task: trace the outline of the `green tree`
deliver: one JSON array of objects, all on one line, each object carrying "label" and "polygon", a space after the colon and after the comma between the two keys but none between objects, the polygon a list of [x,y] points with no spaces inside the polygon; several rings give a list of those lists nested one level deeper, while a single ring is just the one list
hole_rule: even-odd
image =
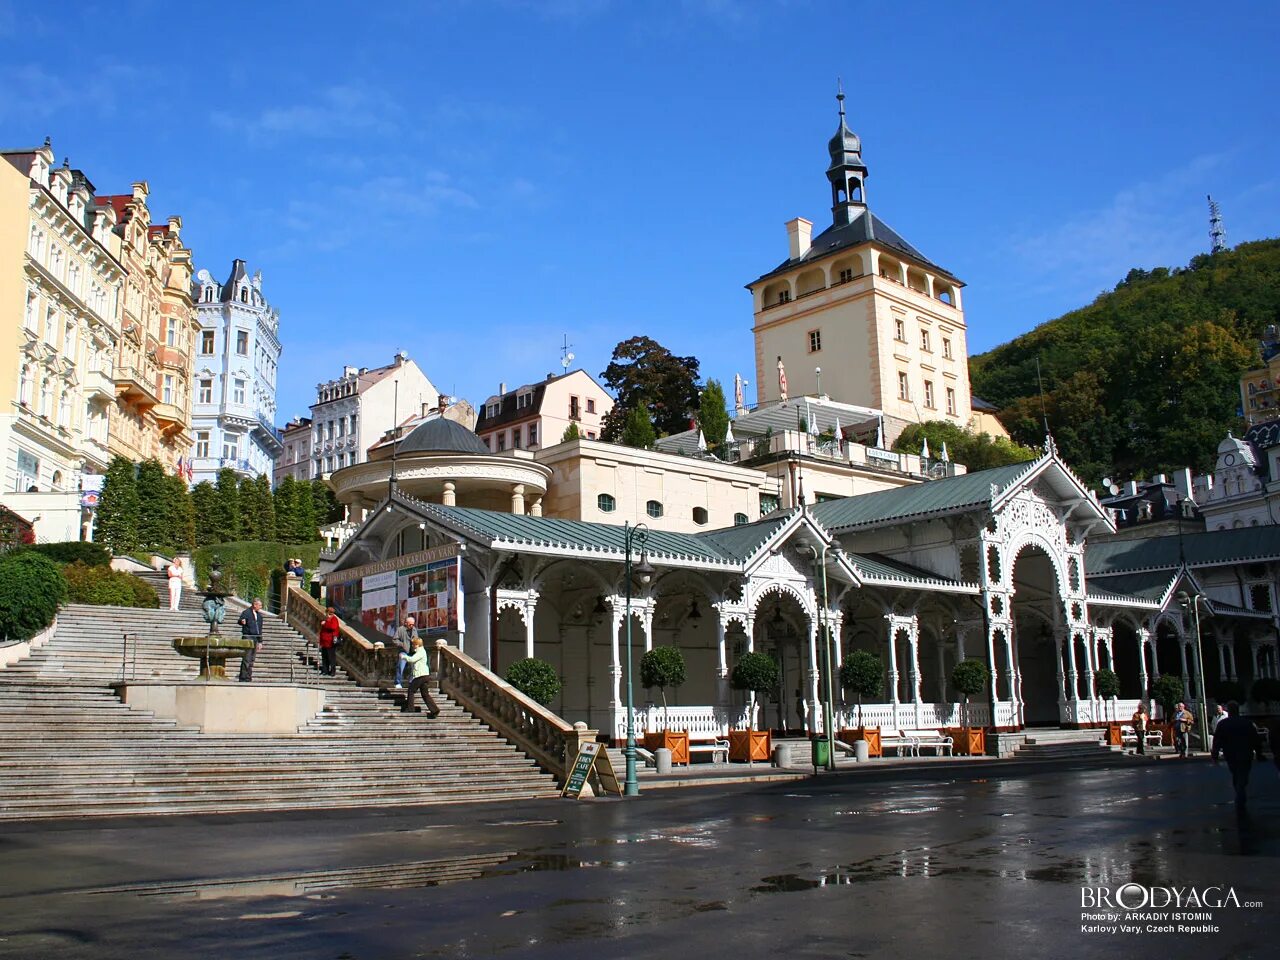
[{"label": "green tree", "polygon": [[624,445],[641,449],[651,449],[656,441],[656,436],[653,424],[645,407],[639,405],[628,412],[619,441]]},{"label": "green tree", "polygon": [[167,500],[170,511],[170,524],[168,546],[177,552],[192,550],[195,546],[195,519],[194,506],[186,481],[174,473],[165,477],[167,488]]},{"label": "green tree", "polygon": [[928,440],[931,457],[939,457],[945,442],[950,460],[964,465],[973,471],[1035,459],[1039,455],[1036,450],[1016,444],[1003,437],[993,437],[987,433],[976,434],[948,421],[929,421],[922,423],[908,425],[894,442],[893,449],[900,452],[920,453],[924,440]]},{"label": "green tree", "polygon": [[840,678],[842,686],[857,695],[859,729],[863,728],[862,707],[864,696],[877,696],[882,692],[884,683],[884,665],[880,658],[868,651],[856,650],[846,655],[840,666]]},{"label": "green tree", "polygon": [[18,550],[0,557],[0,639],[27,640],[51,624],[61,603],[66,599],[67,585],[59,567],[54,561],[34,551]]},{"label": "green tree", "polygon": [[257,490],[253,477],[244,476],[239,478],[238,490],[240,521],[239,540],[246,541],[263,541],[271,539],[274,529],[274,523],[269,530],[263,530],[259,524],[260,514],[257,501]]},{"label": "green tree", "polygon": [[216,538],[214,542],[222,543],[239,541],[241,537],[241,512],[238,477],[233,469],[223,468],[218,471],[215,481],[215,496],[212,528]]},{"label": "green tree", "polygon": [[206,480],[198,483],[191,489],[191,501],[194,518],[194,530],[196,545],[203,546],[219,542],[215,520],[217,493],[212,483]]},{"label": "green tree", "polygon": [[608,442],[619,442],[628,414],[637,407],[644,407],[660,436],[687,430],[690,415],[698,406],[698,384],[700,364],[696,357],[678,357],[649,337],[638,336],[619,343],[613,351],[611,362],[601,374],[601,378],[616,394],[615,406],[605,420],[602,436]]},{"label": "green tree", "polygon": [[128,553],[138,547],[138,527],[140,516],[135,464],[121,456],[115,456],[111,461],[105,476],[97,513],[97,536],[117,554]]},{"label": "green tree", "polygon": [[717,456],[723,457],[725,453],[724,447],[729,426],[729,420],[724,392],[720,382],[712,378],[706,384],[702,391],[700,399],[699,424],[710,451]]},{"label": "green tree", "polygon": [[559,694],[562,686],[561,681],[551,664],[536,658],[527,658],[511,664],[505,674],[505,680],[526,696],[543,706],[548,706]]},{"label": "green tree", "polygon": [[311,492],[313,499],[313,507],[317,526],[323,526],[341,520],[343,515],[343,508],[326,482],[318,478],[311,481]]},{"label": "green tree", "polygon": [[980,695],[986,688],[990,675],[986,664],[980,660],[972,659],[964,659],[957,663],[951,672],[951,683],[964,698],[964,715],[966,728],[971,726],[970,709],[970,698]]},{"label": "green tree", "polygon": [[172,498],[172,490],[168,483],[163,465],[157,459],[147,459],[138,464],[137,479],[137,490],[140,507],[138,529],[138,545],[144,549],[161,550],[171,545],[172,531],[171,525],[176,511]]},{"label": "green tree", "polygon": [[767,695],[776,691],[779,680],[778,664],[771,656],[757,652],[748,652],[740,657],[734,667],[730,678],[731,686],[735,689],[750,692],[751,698],[748,713],[749,728],[754,730],[755,708],[755,694]]},{"label": "green tree", "polygon": [[295,486],[293,521],[287,542],[298,544],[310,543],[318,539],[318,525],[315,512],[315,501],[308,483],[304,481]]},{"label": "green tree", "polygon": [[274,492],[274,511],[276,522],[276,541],[284,543],[294,542],[292,539],[297,523],[299,484],[292,475],[286,475],[277,486]]},{"label": "green tree", "polygon": [[1151,684],[1151,697],[1162,707],[1164,723],[1172,723],[1176,704],[1181,701],[1184,695],[1183,678],[1167,674],[1162,674]]},{"label": "green tree", "polygon": [[580,439],[581,435],[578,427],[576,423],[570,423],[562,435],[562,442],[566,442],[574,440]]},{"label": "green tree", "polygon": [[1109,719],[1114,720],[1114,717],[1110,716],[1113,698],[1117,697],[1120,691],[1120,681],[1116,673],[1109,669],[1103,668],[1095,671],[1094,678],[1095,688],[1099,697],[1108,701]]},{"label": "green tree", "polygon": [[662,697],[664,713],[664,729],[669,729],[668,718],[668,707],[665,692],[666,687],[677,688],[685,682],[687,676],[685,660],[680,650],[673,645],[659,645],[644,653],[640,663],[641,684],[647,688],[658,687]]}]

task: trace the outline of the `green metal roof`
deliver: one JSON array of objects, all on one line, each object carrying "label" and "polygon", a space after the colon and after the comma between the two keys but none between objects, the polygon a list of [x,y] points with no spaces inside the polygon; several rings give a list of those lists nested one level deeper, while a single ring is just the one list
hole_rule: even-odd
[{"label": "green metal roof", "polygon": [[1181,564],[1180,556],[1184,554],[1188,567],[1212,566],[1280,559],[1280,526],[1265,526],[1187,534],[1180,538],[1176,535],[1139,540],[1118,540],[1088,543],[1086,550],[1086,575],[1101,576],[1112,573],[1151,570],[1174,570]]},{"label": "green metal roof", "polygon": [[991,488],[994,484],[1001,491],[1025,475],[1039,460],[1020,463],[894,489],[859,495],[818,504],[811,510],[814,516],[827,530],[838,531],[934,514],[941,514],[990,503],[992,499]]},{"label": "green metal roof", "polygon": [[1174,577],[1172,573],[1165,571],[1147,571],[1143,572],[1100,578],[1096,575],[1086,577],[1088,588],[1106,594],[1117,595],[1123,597],[1128,596],[1155,601],[1160,600],[1167,591]]},{"label": "green metal roof", "polygon": [[905,584],[920,583],[953,587],[959,590],[978,590],[977,585],[962,583],[913,565],[901,562],[880,554],[859,554],[851,553],[846,555],[851,563],[868,580],[888,580]]}]

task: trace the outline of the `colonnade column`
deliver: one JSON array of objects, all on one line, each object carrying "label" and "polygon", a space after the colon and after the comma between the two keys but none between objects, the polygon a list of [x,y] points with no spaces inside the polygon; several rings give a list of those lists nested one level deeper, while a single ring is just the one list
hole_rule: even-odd
[{"label": "colonnade column", "polygon": [[1096,700],[1096,691],[1094,678],[1096,663],[1096,652],[1093,645],[1086,636],[1085,649],[1085,662],[1084,666],[1086,698],[1092,701]]},{"label": "colonnade column", "polygon": [[899,726],[898,721],[898,709],[899,703],[897,642],[896,635],[898,631],[898,618],[888,614],[885,618],[888,622],[889,664],[888,674],[894,723],[895,728]]},{"label": "colonnade column", "polygon": [[528,512],[530,516],[542,517],[542,507],[543,497],[537,497],[533,499]]},{"label": "colonnade column", "polygon": [[531,602],[526,602],[524,610],[524,619],[526,631],[526,656],[532,659],[535,655],[535,623],[534,623],[536,603],[536,599]]},{"label": "colonnade column", "polygon": [[454,481],[445,480],[443,484],[442,499],[442,505],[447,506],[456,506],[456,485]]},{"label": "colonnade column", "polygon": [[1078,665],[1076,659],[1075,638],[1068,628],[1066,639],[1067,643],[1067,681],[1066,688],[1068,693],[1067,700],[1072,701],[1079,699],[1078,672]]},{"label": "colonnade column", "polygon": [[1144,701],[1147,699],[1147,693],[1149,686],[1149,677],[1146,667],[1147,659],[1146,655],[1150,640],[1150,632],[1144,627],[1139,626],[1135,631],[1138,646],[1139,664],[1140,699]]},{"label": "colonnade column", "polygon": [[612,681],[611,714],[613,728],[610,732],[613,737],[618,738],[618,724],[619,710],[624,707],[621,700],[622,668],[620,650],[620,633],[624,615],[622,598],[614,596],[611,601],[611,622],[612,626],[611,639],[611,660],[610,673]]},{"label": "colonnade column", "polygon": [[1188,642],[1183,638],[1179,638],[1178,647],[1181,665],[1181,676],[1183,684],[1183,700],[1189,702],[1191,699],[1191,689],[1187,653]]},{"label": "colonnade column", "polygon": [[644,651],[649,652],[653,646],[652,637],[653,631],[654,609],[654,604],[652,600],[646,600],[640,610],[642,627],[644,634]]},{"label": "colonnade column", "polygon": [[524,502],[524,496],[525,488],[523,484],[514,484],[511,489],[511,513],[515,515],[522,515],[525,513]]},{"label": "colonnade column", "polygon": [[819,628],[816,616],[811,616],[808,621],[808,654],[809,664],[807,672],[808,688],[806,699],[808,704],[807,715],[807,725],[810,733],[819,732],[821,717],[819,690],[819,677],[817,643]]},{"label": "colonnade column", "polygon": [[726,637],[727,623],[723,613],[717,608],[717,654],[716,677],[716,705],[719,722],[723,725],[722,729],[727,732],[731,727],[729,720],[729,687],[727,661],[727,642]]}]

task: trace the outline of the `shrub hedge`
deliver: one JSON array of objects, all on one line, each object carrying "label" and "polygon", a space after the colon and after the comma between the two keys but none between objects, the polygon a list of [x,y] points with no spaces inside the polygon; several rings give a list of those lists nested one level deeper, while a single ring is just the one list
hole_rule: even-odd
[{"label": "shrub hedge", "polygon": [[38,544],[24,548],[41,554],[58,563],[73,563],[78,562],[91,566],[109,566],[112,558],[111,551],[101,543],[75,541],[54,543]]},{"label": "shrub hedge", "polygon": [[258,596],[266,601],[270,593],[273,572],[282,571],[286,558],[300,557],[309,577],[316,568],[322,543],[288,544],[272,542],[243,541],[219,544],[198,548],[193,554],[197,589],[203,588],[207,581],[213,558],[218,557],[221,562],[224,587],[245,600]]},{"label": "shrub hedge", "polygon": [[67,593],[66,582],[57,564],[42,554],[26,550],[20,550],[0,557],[0,638],[25,641],[50,625]]},{"label": "shrub hedge", "polygon": [[90,566],[80,562],[66,564],[62,571],[66,581],[69,602],[90,604],[140,608],[158,608],[159,598],[154,588],[134,575],[102,566]]},{"label": "shrub hedge", "polygon": [[543,706],[550,704],[561,691],[561,682],[552,665],[545,661],[534,658],[528,658],[512,663],[508,668],[505,675],[506,681],[521,692]]}]

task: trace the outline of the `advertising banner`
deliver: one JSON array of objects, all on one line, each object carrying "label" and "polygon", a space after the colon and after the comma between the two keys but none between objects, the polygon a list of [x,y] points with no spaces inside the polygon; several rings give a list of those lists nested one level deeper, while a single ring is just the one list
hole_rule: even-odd
[{"label": "advertising banner", "polygon": [[461,598],[461,558],[456,546],[449,546],[333,573],[326,577],[329,603],[333,605],[341,619],[371,640],[386,641],[394,635],[398,624],[412,614],[420,634],[436,636],[465,630]]},{"label": "advertising banner", "polygon": [[461,561],[458,556],[428,564],[408,568],[397,573],[396,595],[400,606],[400,621],[412,614],[420,632],[429,635],[439,635],[464,629],[459,587]]}]

